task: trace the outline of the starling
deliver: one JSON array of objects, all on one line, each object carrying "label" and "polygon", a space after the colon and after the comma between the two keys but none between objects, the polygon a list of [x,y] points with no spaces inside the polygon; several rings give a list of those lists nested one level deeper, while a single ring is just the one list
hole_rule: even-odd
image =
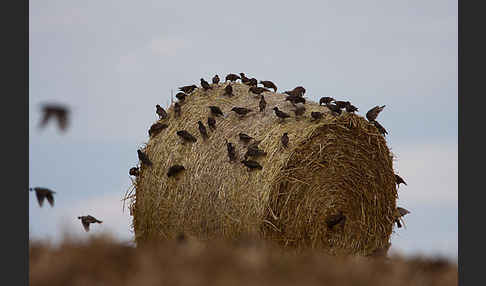
[{"label": "starling", "polygon": [[395,174],[396,183],[399,189],[399,184],[404,183],[402,184],[407,185],[406,183],[399,175]]},{"label": "starling", "polygon": [[68,123],[68,118],[69,110],[65,106],[54,104],[46,104],[42,106],[43,117],[40,124],[40,128],[46,127],[45,126],[51,118],[55,118],[61,131],[65,131],[67,129]]},{"label": "starling", "polygon": [[218,75],[216,74],[212,79],[212,83],[214,84],[218,84],[220,81],[220,79]]},{"label": "starling", "polygon": [[311,116],[313,119],[314,120],[318,120],[322,118],[323,117],[323,113],[319,112],[311,112]]},{"label": "starling", "polygon": [[274,110],[277,117],[278,117],[282,120],[284,120],[286,118],[290,117],[290,115],[284,112],[279,110],[278,107],[274,107],[273,110]]},{"label": "starling", "polygon": [[257,78],[251,78],[248,83],[248,85],[255,87],[257,87],[258,83],[256,79]]},{"label": "starling", "polygon": [[289,139],[288,134],[286,131],[281,137],[281,141],[282,145],[286,148],[288,147]]},{"label": "starling", "polygon": [[329,110],[330,109],[333,114],[341,114],[342,112],[340,108],[339,109],[337,105],[331,103],[327,103],[326,106]]},{"label": "starling", "polygon": [[249,146],[247,149],[247,151],[244,156],[245,160],[246,159],[249,157],[255,157],[263,156],[267,155],[267,152],[263,151],[265,150],[260,149],[257,147],[253,147]]},{"label": "starling", "polygon": [[237,79],[241,79],[240,78],[238,75],[234,74],[228,74],[225,79],[225,81],[231,80],[229,81],[233,82],[237,80]]},{"label": "starling", "polygon": [[296,109],[293,110],[295,114],[296,118],[298,116],[300,116],[304,114],[306,110],[305,106],[301,105],[302,106],[296,106]]},{"label": "starling", "polygon": [[231,142],[229,142],[226,140],[227,151],[230,162],[236,160],[236,153],[235,148]]},{"label": "starling", "polygon": [[57,192],[51,190],[47,188],[37,187],[36,187],[28,189],[31,191],[35,191],[37,200],[38,200],[39,206],[42,207],[43,205],[44,199],[47,199],[52,208],[54,205],[54,199],[53,194]]},{"label": "starling", "polygon": [[241,140],[246,143],[249,143],[250,140],[254,138],[244,133],[240,133],[238,134],[240,139]]},{"label": "starling", "polygon": [[290,95],[303,96],[305,92],[305,88],[301,87],[303,86],[299,86],[295,88],[294,89],[289,91],[285,91],[284,93]]},{"label": "starling", "polygon": [[150,128],[148,131],[148,133],[150,137],[158,135],[162,130],[168,128],[168,126],[167,124],[159,123],[154,123]]},{"label": "starling", "polygon": [[135,176],[139,176],[139,168],[137,167],[132,167],[129,171],[129,175]]},{"label": "starling", "polygon": [[302,97],[297,95],[288,95],[285,100],[288,101],[289,101],[293,104],[301,103],[305,104],[306,101],[305,98]]},{"label": "starling", "polygon": [[385,105],[381,106],[376,106],[371,109],[366,113],[366,117],[369,121],[373,121],[376,120],[376,119],[379,114],[385,107]]},{"label": "starling", "polygon": [[332,229],[335,225],[342,223],[343,224],[345,223],[346,217],[342,214],[341,210],[338,214],[328,216],[325,221],[327,225],[328,229]]},{"label": "starling", "polygon": [[387,136],[385,135],[388,134],[385,128],[375,120],[374,120],[372,121],[371,121],[378,130],[383,136]]},{"label": "starling", "polygon": [[358,111],[358,108],[353,105],[348,101],[345,107],[346,112],[351,113],[355,113],[353,112]]},{"label": "starling", "polygon": [[182,102],[185,100],[186,94],[184,92],[180,92],[175,95],[177,99],[181,102]]},{"label": "starling", "polygon": [[243,116],[247,114],[253,110],[241,107],[234,107],[230,110],[233,111],[241,116]]},{"label": "starling", "polygon": [[224,116],[224,115],[219,107],[215,106],[209,106],[210,109],[212,114],[216,116]]},{"label": "starling", "polygon": [[194,85],[182,86],[184,87],[179,87],[179,90],[187,94],[189,94],[196,89],[197,89],[197,86],[193,84]]},{"label": "starling", "polygon": [[334,101],[334,102],[337,107],[337,108],[342,109],[344,109],[349,102],[347,101]]},{"label": "starling", "polygon": [[197,140],[194,136],[185,130],[180,130],[176,132],[177,135],[185,141],[190,142],[196,142]]},{"label": "starling", "polygon": [[166,119],[168,116],[167,112],[158,104],[156,106],[156,113],[159,117],[159,121],[161,119]]},{"label": "starling", "polygon": [[247,84],[250,82],[250,79],[246,77],[244,73],[240,73],[240,78],[242,83]]},{"label": "starling", "polygon": [[260,169],[264,168],[257,162],[252,160],[242,160],[241,163],[242,163],[247,167],[248,167],[249,170],[256,169],[262,170]]},{"label": "starling", "polygon": [[137,150],[139,160],[144,164],[148,166],[152,166],[153,164],[146,154],[140,150]]},{"label": "starling", "polygon": [[198,121],[198,128],[200,133],[204,140],[205,140],[209,137],[208,136],[206,128],[201,121]]},{"label": "starling", "polygon": [[319,101],[319,105],[331,103],[333,100],[334,102],[334,98],[330,97],[321,97]]},{"label": "starling", "polygon": [[225,90],[224,95],[231,96],[233,96],[233,89],[231,85],[232,84],[228,84],[225,88]]},{"label": "starling", "polygon": [[181,107],[179,103],[177,102],[175,102],[174,105],[174,111],[177,117],[180,117],[181,115]]},{"label": "starling", "polygon": [[170,167],[167,173],[167,176],[170,177],[174,176],[181,172],[181,171],[185,170],[184,166],[180,165],[174,165]]},{"label": "starling", "polygon": [[202,77],[200,80],[202,88],[206,91],[209,89],[213,89],[212,88],[207,81],[205,81]]},{"label": "starling", "polygon": [[81,219],[82,224],[86,232],[90,231],[89,230],[89,225],[92,223],[102,223],[102,221],[97,220],[97,219],[90,215],[86,215],[88,216],[78,216],[78,219]]},{"label": "starling", "polygon": [[266,107],[266,102],[263,95],[259,95],[261,96],[259,104],[259,108],[260,112],[264,112]]},{"label": "starling", "polygon": [[216,128],[216,122],[214,118],[212,117],[208,117],[207,123],[210,129],[214,131]]},{"label": "starling", "polygon": [[396,211],[397,211],[396,215],[395,222],[396,223],[398,228],[401,228],[402,226],[400,222],[400,218],[411,212],[406,209],[401,207],[397,207]]},{"label": "starling", "polygon": [[274,89],[274,92],[278,91],[277,90],[277,86],[271,81],[262,81],[258,82],[260,83],[266,88],[270,88]]},{"label": "starling", "polygon": [[268,91],[269,93],[269,90],[265,88],[262,87],[252,86],[249,89],[249,91],[255,94],[261,95],[260,94],[263,92]]}]

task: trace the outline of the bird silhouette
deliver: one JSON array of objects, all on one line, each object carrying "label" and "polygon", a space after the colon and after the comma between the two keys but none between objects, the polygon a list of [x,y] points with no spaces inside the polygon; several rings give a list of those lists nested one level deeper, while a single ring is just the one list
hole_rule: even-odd
[{"label": "bird silhouette", "polygon": [[143,165],[144,164],[148,166],[152,166],[153,164],[147,155],[139,149],[140,150],[137,150],[138,157],[140,161],[141,161]]},{"label": "bird silhouette", "polygon": [[288,148],[289,139],[288,134],[286,131],[281,137],[281,141],[282,145],[286,148]]},{"label": "bird silhouette", "polygon": [[261,83],[265,88],[269,88],[274,89],[274,92],[278,91],[277,90],[277,86],[271,81],[262,81],[258,82]]},{"label": "bird silhouette", "polygon": [[206,91],[209,89],[213,89],[212,88],[207,81],[205,81],[202,77],[200,80],[202,88]]},{"label": "bird silhouette", "polygon": [[230,74],[227,75],[225,79],[225,81],[231,80],[229,81],[233,82],[236,81],[236,80],[241,78],[238,75],[230,73]]},{"label": "bird silhouette", "polygon": [[183,92],[179,92],[174,96],[181,102],[183,102],[184,101],[186,96],[188,96]]},{"label": "bird silhouette", "polygon": [[43,116],[39,126],[40,128],[44,128],[51,118],[53,118],[57,120],[58,126],[62,132],[66,131],[69,122],[68,117],[69,113],[69,109],[65,106],[57,104],[45,104],[42,106],[42,110]]},{"label": "bird silhouette", "polygon": [[169,125],[162,123],[154,123],[150,128],[148,131],[148,133],[150,137],[158,135],[161,131],[169,127],[167,126]]},{"label": "bird silhouette", "polygon": [[246,142],[244,143],[249,143],[250,140],[254,138],[244,133],[241,133],[241,131],[238,135],[241,141]]},{"label": "bird silhouette", "polygon": [[167,176],[170,177],[175,176],[182,171],[185,170],[185,167],[181,165],[173,165],[168,169]]},{"label": "bird silhouette", "polygon": [[204,125],[201,121],[198,121],[198,128],[200,133],[204,140],[206,140],[208,137],[207,131],[205,126]]},{"label": "bird silhouette", "polygon": [[405,185],[407,185],[403,178],[402,179],[399,175],[395,174],[395,177],[396,183],[399,189],[399,185],[402,183]]},{"label": "bird silhouette", "polygon": [[246,153],[244,154],[244,158],[247,159],[248,157],[252,157],[257,158],[255,157],[263,156],[267,155],[267,152],[263,151],[265,150],[260,149],[257,147],[249,146],[247,149]]},{"label": "bird silhouette", "polygon": [[294,105],[300,103],[301,103],[305,104],[306,100],[306,99],[298,95],[287,95],[285,101],[289,101]]},{"label": "bird silhouette", "polygon": [[279,110],[278,107],[274,107],[273,110],[275,111],[275,115],[281,119],[281,120],[285,120],[283,119],[290,117],[290,115],[284,112]]},{"label": "bird silhouette", "polygon": [[212,117],[208,117],[207,122],[208,125],[210,129],[214,131],[216,128],[216,122],[214,118]]},{"label": "bird silhouette", "polygon": [[210,109],[212,114],[216,116],[224,116],[223,112],[221,110],[218,106],[208,106]]},{"label": "bird silhouette", "polygon": [[380,112],[385,108],[385,105],[381,106],[376,106],[370,109],[366,114],[366,118],[371,122],[371,121],[375,121]]},{"label": "bird silhouette", "polygon": [[236,160],[236,153],[235,148],[232,143],[228,141],[225,139],[226,140],[226,144],[227,148],[228,157],[230,161],[231,162],[235,160]]},{"label": "bird silhouette", "polygon": [[402,217],[410,213],[411,212],[406,209],[401,207],[397,207],[396,210],[395,218],[394,222],[396,223],[398,228],[401,228],[402,226],[400,222],[401,218]]},{"label": "bird silhouette", "polygon": [[233,96],[233,89],[231,85],[232,84],[228,84],[225,88],[225,90],[224,95],[232,97],[230,96]]},{"label": "bird silhouette", "polygon": [[249,91],[255,94],[261,95],[260,94],[264,92],[266,91],[269,92],[271,91],[263,87],[251,86],[249,89]]},{"label": "bird silhouette", "polygon": [[137,167],[132,167],[129,171],[129,175],[135,176],[139,176],[139,168]]},{"label": "bird silhouette", "polygon": [[251,78],[248,83],[249,87],[250,86],[256,87],[258,84],[257,79],[255,78]]},{"label": "bird silhouette", "polygon": [[242,83],[247,84],[250,82],[250,79],[246,77],[244,73],[240,73],[240,78]]},{"label": "bird silhouette", "polygon": [[220,79],[218,75],[216,74],[212,79],[212,83],[214,84],[218,84],[220,81]]},{"label": "bird silhouette", "polygon": [[319,101],[319,105],[331,103],[333,100],[334,102],[334,98],[330,97],[321,97]]},{"label": "bird silhouette", "polygon": [[259,110],[260,112],[264,112],[266,107],[266,103],[267,104],[265,100],[263,95],[259,95],[262,97],[260,97],[259,106]]},{"label": "bird silhouette", "polygon": [[370,122],[374,123],[373,124],[383,136],[386,136],[388,133],[384,127],[379,123],[375,120],[374,120]]},{"label": "bird silhouette", "polygon": [[166,119],[168,116],[167,112],[158,104],[156,106],[156,113],[159,117],[159,121],[161,119]]},{"label": "bird silhouette", "polygon": [[188,94],[192,93],[196,88],[197,90],[197,86],[193,84],[194,85],[189,85],[181,87],[179,87],[179,90],[187,94]]},{"label": "bird silhouette", "polygon": [[47,199],[48,202],[51,206],[52,208],[54,205],[54,198],[53,194],[57,192],[51,190],[47,188],[39,187],[29,188],[30,191],[35,191],[37,200],[40,207],[44,206],[43,205],[44,199]]},{"label": "bird silhouette", "polygon": [[88,216],[78,216],[78,219],[80,219],[83,226],[86,232],[88,232],[90,228],[90,224],[93,223],[97,223],[101,224],[103,222],[99,220],[90,215],[86,215]]},{"label": "bird silhouette", "polygon": [[196,142],[197,140],[192,134],[185,130],[180,130],[175,133],[179,136],[179,137],[183,139],[183,141],[192,142]]},{"label": "bird silhouette", "polygon": [[234,107],[230,110],[236,113],[241,116],[243,116],[247,114],[252,111],[251,109],[240,107]]},{"label": "bird silhouette", "polygon": [[340,115],[342,112],[340,108],[335,104],[329,103],[327,103],[326,106],[331,112],[334,115]]},{"label": "bird silhouette", "polygon": [[353,105],[348,101],[345,107],[346,112],[351,113],[355,113],[353,112],[358,111],[358,108]]},{"label": "bird silhouette", "polygon": [[335,100],[334,102],[337,107],[337,108],[342,109],[344,109],[349,102],[347,101],[337,101]]}]

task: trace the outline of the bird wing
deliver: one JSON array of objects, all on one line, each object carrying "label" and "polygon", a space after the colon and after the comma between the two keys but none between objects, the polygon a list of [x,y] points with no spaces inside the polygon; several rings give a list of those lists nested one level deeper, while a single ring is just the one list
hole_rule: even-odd
[{"label": "bird wing", "polygon": [[44,194],[40,193],[42,192],[36,191],[36,196],[40,207],[44,206],[43,205],[44,199]]},{"label": "bird wing", "polygon": [[41,128],[45,126],[51,117],[52,116],[52,112],[48,111],[49,110],[44,110],[43,112],[43,116],[41,121],[39,127],[41,127]]},{"label": "bird wing", "polygon": [[86,232],[90,231],[89,230],[89,225],[91,223],[86,220],[83,220],[82,218],[82,224]]},{"label": "bird wing", "polygon": [[67,128],[68,123],[67,112],[65,111],[63,112],[58,112],[57,115],[57,119],[59,127],[62,131],[65,131]]},{"label": "bird wing", "polygon": [[54,198],[52,193],[50,192],[45,195],[45,196],[47,200],[52,207],[54,206]]}]

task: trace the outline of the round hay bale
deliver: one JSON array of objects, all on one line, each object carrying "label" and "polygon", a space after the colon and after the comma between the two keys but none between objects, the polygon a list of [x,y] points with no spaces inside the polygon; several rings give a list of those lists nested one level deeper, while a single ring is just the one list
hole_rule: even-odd
[{"label": "round hay bale", "polygon": [[[260,97],[248,92],[249,86],[232,82],[234,97],[223,96],[226,83],[222,83],[207,91],[198,88],[181,103],[182,117],[174,118],[173,104],[168,111],[170,118],[158,121],[169,126],[150,139],[144,150],[152,162],[152,166],[143,166],[134,184],[135,193],[132,209],[135,240],[140,243],[155,239],[174,239],[181,231],[202,240],[217,238],[235,240],[245,236],[257,236],[293,249],[311,248],[322,249],[331,254],[346,254],[367,255],[387,245],[392,231],[397,195],[391,154],[384,138],[373,125],[360,116],[343,111],[339,116],[332,115],[326,107],[307,100],[305,113],[300,119],[294,116],[292,103],[285,101],[285,94],[264,92],[267,107],[264,113],[258,111]],[[241,162],[247,146],[238,136],[241,131],[262,142],[258,146],[268,154],[255,159],[264,169],[249,171]],[[207,119],[210,114],[209,105],[219,106],[226,117],[216,117],[216,130],[212,131],[207,127]],[[176,134],[177,130],[186,130],[197,138],[197,143],[183,143]],[[238,158],[235,162],[229,162],[225,139],[234,144]],[[185,170],[175,176],[167,177],[167,170],[174,164],[184,165]],[[231,110],[234,106],[250,108],[252,112],[241,118]],[[327,221],[341,212],[346,219],[333,227],[328,226]],[[199,119],[206,125],[210,137],[204,141],[198,130]],[[283,122],[274,115],[273,106],[292,115]],[[311,111],[325,112],[324,118],[311,122]],[[280,139],[284,132],[288,133],[289,140],[288,148],[283,148]]]}]

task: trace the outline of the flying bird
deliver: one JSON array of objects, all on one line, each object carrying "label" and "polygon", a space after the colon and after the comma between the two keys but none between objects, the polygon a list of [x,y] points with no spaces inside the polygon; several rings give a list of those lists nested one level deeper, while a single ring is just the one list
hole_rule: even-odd
[{"label": "flying bird", "polygon": [[174,111],[176,115],[176,117],[180,117],[181,115],[181,107],[179,103],[177,102],[175,102],[174,105]]},{"label": "flying bird", "polygon": [[150,137],[158,135],[161,131],[169,127],[167,126],[169,125],[162,123],[154,123],[150,128],[148,131],[148,133]]},{"label": "flying bird", "polygon": [[385,105],[381,106],[376,106],[369,110],[366,114],[366,118],[370,121],[375,121],[380,112],[385,108]]},{"label": "flying bird", "polygon": [[224,116],[224,115],[219,107],[215,106],[208,106],[210,109],[212,114],[216,116]]},{"label": "flying bird", "polygon": [[266,91],[269,92],[271,91],[263,87],[251,86],[249,89],[249,91],[255,94],[261,95],[260,94],[264,92]]},{"label": "flying bird", "polygon": [[138,157],[140,161],[144,164],[148,166],[152,166],[153,164],[146,154],[139,149],[140,150],[137,150]]},{"label": "flying bird", "polygon": [[258,162],[251,160],[242,160],[241,163],[242,163],[250,170],[257,169],[261,170],[263,168]]},{"label": "flying bird", "polygon": [[139,176],[139,168],[137,167],[132,167],[129,171],[129,175],[135,176]]},{"label": "flying bird", "polygon": [[278,91],[277,90],[277,86],[271,81],[262,81],[258,82],[261,83],[265,88],[269,88],[274,89],[274,92]]},{"label": "flying bird", "polygon": [[403,178],[402,179],[399,175],[395,174],[395,177],[396,183],[399,189],[399,185],[402,183],[405,185],[407,185]]},{"label": "flying bird", "polygon": [[299,116],[303,115],[305,113],[306,109],[304,105],[299,105],[301,106],[296,106],[296,108],[292,111],[294,112],[296,117]]},{"label": "flying bird", "polygon": [[193,84],[194,85],[189,85],[181,87],[179,87],[179,90],[187,94],[188,94],[192,93],[196,88],[197,90],[197,86]]},{"label": "flying bird", "polygon": [[200,133],[204,140],[206,140],[208,137],[207,131],[205,126],[204,125],[201,121],[198,121],[198,128]]},{"label": "flying bird", "polygon": [[216,128],[216,122],[214,118],[212,117],[208,117],[207,122],[210,129],[214,131]]},{"label": "flying bird", "polygon": [[159,117],[159,121],[161,119],[166,119],[168,116],[167,112],[158,104],[156,106],[156,113]]},{"label": "flying bird", "polygon": [[332,229],[335,226],[339,224],[344,224],[346,219],[346,217],[342,214],[341,210],[338,214],[331,215],[327,217],[325,221],[328,228],[328,229]]},{"label": "flying bird", "polygon": [[232,84],[228,84],[225,88],[225,89],[224,95],[231,96],[229,97],[233,96],[233,89],[231,85]]},{"label": "flying bird", "polygon": [[311,112],[311,116],[313,119],[312,121],[321,119],[323,117],[323,113],[319,112]]},{"label": "flying bird", "polygon": [[242,107],[234,107],[230,110],[233,111],[238,114],[238,115],[243,116],[247,114],[253,110]]},{"label": "flying bird", "polygon": [[213,89],[212,88],[207,81],[205,81],[202,77],[200,80],[202,88],[206,91],[209,89]]},{"label": "flying bird", "polygon": [[101,224],[103,222],[99,220],[90,215],[86,215],[88,216],[78,216],[78,219],[80,219],[85,230],[87,233],[89,230],[89,225],[92,223],[97,223]]},{"label": "flying bird", "polygon": [[235,148],[231,142],[229,142],[225,139],[226,141],[227,151],[230,162],[236,160],[236,153]]},{"label": "flying bird", "polygon": [[244,133],[239,133],[238,136],[239,134],[239,139],[244,142],[247,143],[249,143],[250,140],[254,138]]},{"label": "flying bird", "polygon": [[190,142],[196,142],[197,140],[194,136],[187,131],[185,130],[180,130],[175,133],[179,136],[179,137],[185,141]]},{"label": "flying bird", "polygon": [[260,112],[264,112],[266,107],[266,102],[263,95],[259,95],[262,97],[260,97],[259,106],[259,110]]},{"label": "flying bird", "polygon": [[68,121],[69,109],[66,107],[62,105],[54,104],[44,104],[42,107],[43,116],[39,126],[40,128],[44,128],[45,126],[52,117],[56,120],[61,131],[66,131],[69,122]]},{"label": "flying bird", "polygon": [[284,112],[279,110],[278,107],[275,106],[273,109],[275,111],[275,115],[278,117],[282,120],[284,120],[286,118],[290,117],[290,115]]},{"label": "flying bird", "polygon": [[177,99],[181,102],[183,102],[184,101],[186,96],[188,96],[183,92],[179,92],[175,95]]},{"label": "flying bird", "polygon": [[281,141],[282,145],[286,148],[288,147],[289,139],[288,134],[286,131],[281,137]]},{"label": "flying bird", "polygon": [[238,75],[230,73],[230,74],[227,75],[225,79],[225,81],[231,80],[229,81],[233,82],[236,81],[236,80],[241,78]]},{"label": "flying bird", "polygon": [[214,84],[218,84],[220,81],[220,79],[218,75],[216,74],[212,79],[212,83]]},{"label": "flying bird", "polygon": [[174,165],[170,167],[167,173],[167,176],[170,177],[174,176],[181,172],[181,171],[185,170],[185,167],[181,165]]},{"label": "flying bird", "polygon": [[334,102],[334,98],[330,97],[321,97],[319,101],[319,105],[331,103],[333,100]]},{"label": "flying bird", "polygon": [[246,77],[244,73],[240,73],[240,78],[242,83],[247,84],[250,82],[250,79]]},{"label": "flying bird", "polygon": [[51,206],[52,208],[54,205],[54,199],[53,194],[57,192],[51,190],[47,188],[37,187],[36,187],[28,189],[31,191],[35,191],[37,200],[39,204],[40,207],[42,207],[44,202],[44,199],[47,199],[48,202]]},{"label": "flying bird", "polygon": [[400,222],[401,217],[405,216],[405,215],[410,213],[411,212],[406,209],[401,207],[397,207],[396,210],[396,214],[395,223],[396,223],[398,228],[401,228],[402,226]]},{"label": "flying bird", "polygon": [[388,133],[384,127],[379,123],[375,120],[374,120],[372,121],[371,121],[378,130],[383,136],[386,136]]}]

